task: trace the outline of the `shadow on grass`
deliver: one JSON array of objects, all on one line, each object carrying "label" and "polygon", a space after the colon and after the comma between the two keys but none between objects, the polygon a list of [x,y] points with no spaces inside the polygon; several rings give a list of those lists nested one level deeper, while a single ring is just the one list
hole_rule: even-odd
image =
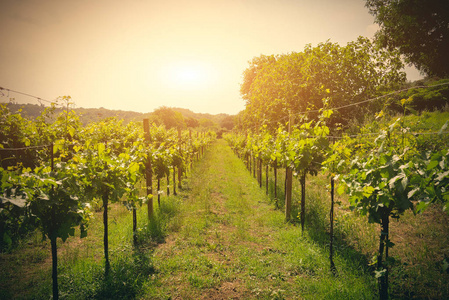
[{"label": "shadow on grass", "polygon": [[88,284],[84,286],[82,284],[78,285],[80,289],[74,298],[111,299],[133,299],[137,298],[139,293],[146,282],[151,279],[151,275],[155,273],[151,258],[146,251],[141,252],[137,250],[129,257],[123,258],[113,262],[111,266],[110,274],[105,279],[103,268],[96,269],[97,280],[93,281],[89,280],[84,283]]},{"label": "shadow on grass", "polygon": [[[328,202],[321,199],[317,199],[317,196],[311,193],[306,190],[306,212],[305,229],[310,237],[318,244],[329,251],[330,245],[330,234],[328,229],[329,220],[325,218],[329,218],[330,203],[323,208],[323,202]],[[369,266],[369,258],[361,252],[349,244],[345,239],[346,236],[344,232],[340,231],[338,226],[334,226],[334,237],[333,242],[334,256],[338,255],[351,264],[363,269],[366,273],[371,273],[375,270]],[[284,210],[285,204],[285,190],[284,185],[285,177],[284,172],[279,170],[277,184],[276,188],[277,192],[277,199],[274,198],[274,192],[275,188],[273,179],[269,178],[269,193],[268,195],[276,209]],[[294,188],[292,192],[292,198],[293,200],[291,214],[291,223],[298,227],[300,231],[300,191]],[[336,264],[336,275],[338,275],[339,266]],[[331,271],[331,263],[329,259],[329,268]]]},{"label": "shadow on grass", "polygon": [[161,207],[156,210],[154,215],[150,222],[139,228],[136,234],[136,241],[132,247],[124,247],[125,250],[117,251],[111,255],[111,268],[107,277],[105,277],[104,264],[95,260],[79,261],[74,265],[67,266],[61,273],[60,282],[61,299],[132,299],[139,298],[139,294],[152,278],[156,271],[153,265],[152,256],[153,249],[159,244],[165,242],[165,238],[167,234],[167,227],[170,221],[175,218],[178,212],[179,206],[175,197],[161,201]]}]

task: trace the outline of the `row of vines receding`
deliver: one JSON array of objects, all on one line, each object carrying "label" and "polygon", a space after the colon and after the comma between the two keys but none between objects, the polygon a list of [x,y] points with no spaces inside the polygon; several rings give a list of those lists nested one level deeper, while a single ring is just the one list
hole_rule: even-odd
[{"label": "row of vines receding", "polygon": [[[94,208],[103,209],[105,274],[107,277],[110,269],[108,245],[108,204],[113,203],[123,203],[133,214],[133,236],[136,243],[136,209],[146,204],[148,208],[148,222],[153,222],[153,201],[154,195],[160,202],[161,188],[161,180],[166,180],[168,195],[171,189],[176,195],[176,187],[182,188],[182,178],[187,175],[194,161],[200,159],[205,149],[215,138],[215,132],[195,132],[184,130],[168,129],[152,124],[132,123],[126,124],[114,118],[82,126],[78,115],[69,109],[65,110],[56,118],[51,118],[54,107],[48,107],[35,121],[24,118],[18,113],[12,113],[3,104],[0,108],[0,121],[2,129],[0,133],[0,156],[1,160],[0,177],[1,190],[0,199],[0,251],[10,251],[18,240],[32,230],[40,229],[45,237],[50,240],[53,265],[53,298],[58,299],[57,268],[57,246],[56,241],[59,237],[64,241],[75,234],[75,228],[80,227],[81,237],[86,236],[90,218]],[[64,99],[69,107],[70,99]],[[171,170],[173,175],[171,185],[170,181]],[[157,182],[157,189],[152,189]],[[145,185],[144,192],[141,185]]]}]

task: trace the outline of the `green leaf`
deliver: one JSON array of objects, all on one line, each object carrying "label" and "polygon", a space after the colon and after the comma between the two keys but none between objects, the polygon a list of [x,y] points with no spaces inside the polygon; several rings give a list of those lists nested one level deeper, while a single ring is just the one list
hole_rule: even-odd
[{"label": "green leaf", "polygon": [[433,160],[427,165],[427,169],[428,171],[434,169],[437,165],[438,167],[439,162],[435,160]]},{"label": "green leaf", "polygon": [[372,195],[375,190],[375,188],[371,186],[364,186],[363,189],[363,196],[367,198],[368,198]]},{"label": "green leaf", "polygon": [[339,185],[337,189],[337,193],[340,195],[343,195],[345,191],[345,187],[342,183],[341,185]]},{"label": "green leaf", "polygon": [[68,129],[68,133],[69,133],[71,137],[74,137],[76,132],[76,128],[70,126]]},{"label": "green leaf", "polygon": [[62,151],[64,147],[65,141],[61,139],[56,141],[55,141],[53,145],[53,154],[55,154],[59,151]]},{"label": "green leaf", "polygon": [[387,240],[386,242],[386,246],[389,248],[391,248],[396,244],[390,241],[392,240]]},{"label": "green leaf", "polygon": [[393,189],[395,185],[396,181],[397,181],[403,178],[404,176],[405,175],[401,174],[399,175],[398,175],[394,177],[389,180],[389,185],[390,189]]},{"label": "green leaf", "polygon": [[429,203],[425,201],[419,201],[415,208],[417,213],[421,213],[423,211],[428,207]]},{"label": "green leaf", "polygon": [[333,111],[331,110],[324,110],[322,114],[324,118],[325,117],[326,118],[330,118],[330,117],[333,113]]},{"label": "green leaf", "polygon": [[437,177],[436,176],[437,181],[441,181],[445,178],[449,176],[449,171],[447,171],[445,172],[439,173]]},{"label": "green leaf", "polygon": [[413,197],[415,193],[419,191],[420,190],[419,186],[418,188],[416,188],[408,192],[407,196],[409,199]]},{"label": "green leaf", "polygon": [[387,270],[385,269],[378,271],[376,269],[375,274],[375,278],[377,279],[382,277],[385,276]]},{"label": "green leaf", "polygon": [[128,170],[131,174],[135,174],[139,172],[140,167],[138,163],[137,162],[133,162],[129,165]]},{"label": "green leaf", "polygon": [[106,147],[104,143],[98,143],[96,146],[98,153],[98,155],[101,157],[102,156],[104,152]]},{"label": "green leaf", "polygon": [[408,179],[405,175],[404,177],[401,181],[402,192],[403,191],[405,191],[407,187],[408,183]]},{"label": "green leaf", "polygon": [[18,207],[25,207],[26,205],[27,199],[25,199],[21,197],[16,197],[10,198],[0,197],[0,200],[4,202],[8,202]]}]

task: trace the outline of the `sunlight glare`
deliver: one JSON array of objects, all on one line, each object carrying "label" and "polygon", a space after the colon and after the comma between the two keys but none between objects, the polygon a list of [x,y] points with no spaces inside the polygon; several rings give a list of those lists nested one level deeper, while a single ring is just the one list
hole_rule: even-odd
[{"label": "sunlight glare", "polygon": [[212,74],[212,70],[205,63],[198,61],[180,61],[173,64],[167,67],[165,74],[165,82],[170,88],[175,89],[185,90],[198,89],[203,89],[207,88],[210,83]]}]

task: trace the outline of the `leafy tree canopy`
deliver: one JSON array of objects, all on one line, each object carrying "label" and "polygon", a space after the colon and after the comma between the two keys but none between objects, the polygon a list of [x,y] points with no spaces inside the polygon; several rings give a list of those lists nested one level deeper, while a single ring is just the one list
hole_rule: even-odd
[{"label": "leafy tree canopy", "polygon": [[375,22],[380,25],[380,29],[376,34],[376,39],[379,45],[388,48],[397,48],[404,55],[407,62],[414,65],[422,73],[428,75],[443,76],[449,76],[449,57],[447,54],[449,50],[449,1],[445,0],[366,0],[366,6],[374,17],[375,15]]},{"label": "leafy tree canopy", "polygon": [[220,122],[220,126],[227,129],[228,130],[232,130],[234,126],[234,116],[227,116]]},{"label": "leafy tree canopy", "polygon": [[[315,47],[307,45],[303,52],[286,54],[274,56],[261,56],[252,60],[248,69],[244,72],[241,93],[246,102],[245,112],[243,121],[245,126],[256,127],[263,125],[262,122],[267,122],[269,126],[276,128],[278,122],[285,124],[290,114],[297,115],[303,112],[312,110],[316,113],[307,113],[307,118],[317,118],[319,109],[323,108],[323,99],[327,99],[327,103],[332,107],[340,107],[367,99],[396,88],[405,81],[405,75],[402,71],[403,65],[398,52],[376,48],[371,41],[360,36],[357,41],[351,42],[344,46],[328,41]],[[344,123],[369,111],[376,102],[368,105],[354,106],[339,110],[334,114],[332,122]]]},{"label": "leafy tree canopy", "polygon": [[185,128],[186,124],[184,118],[181,113],[177,112],[172,109],[168,107],[162,106],[154,111],[151,116],[153,120],[152,121],[158,125],[166,125],[164,126],[168,129],[173,128]]}]

